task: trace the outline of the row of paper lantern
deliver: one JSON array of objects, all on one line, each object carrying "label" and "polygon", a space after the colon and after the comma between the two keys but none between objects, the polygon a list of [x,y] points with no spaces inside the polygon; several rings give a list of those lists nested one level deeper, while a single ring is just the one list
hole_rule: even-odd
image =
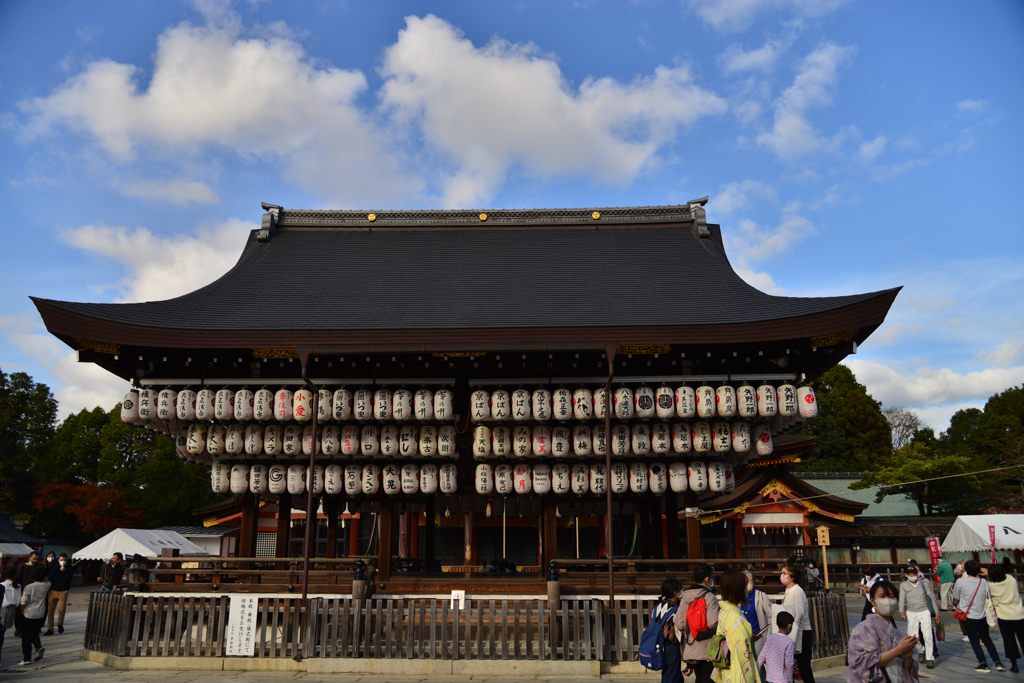
[{"label": "row of paper lantern", "polygon": [[[728,491],[735,487],[734,471],[729,463],[695,461],[688,463],[613,463],[609,477],[603,464],[574,464],[500,465],[478,464],[475,473],[475,491],[482,495],[540,494],[605,494],[610,487],[612,494],[681,492]],[[311,485],[313,494],[375,495],[382,490],[389,495],[435,494],[438,490],[445,494],[458,493],[457,472],[455,464],[417,464],[314,465],[312,469],[298,465],[227,464],[215,460],[211,468],[211,485],[214,492],[240,494],[250,491],[257,494],[304,494]]]},{"label": "row of paper lantern", "polygon": [[[724,418],[755,419],[776,416],[812,418],[818,413],[813,389],[785,384],[776,389],[767,383],[756,388],[746,384],[736,388],[724,384],[716,389],[704,384],[694,389],[685,385],[676,388],[639,386],[635,391],[622,385],[614,391],[613,417],[620,419]],[[258,390],[202,389],[197,392],[188,387],[177,393],[170,388],[161,390],[147,389],[127,394],[122,404],[122,420],[140,425],[154,419],[165,422],[174,417],[181,421],[252,421],[305,422],[312,419],[313,392],[304,388],[294,391],[283,388],[273,392],[265,388]],[[319,390],[317,418],[320,422],[356,420],[399,421],[448,421],[454,418],[453,393],[450,389],[387,390],[359,389],[353,392],[343,388],[335,391]],[[555,421],[605,419],[606,404],[604,387],[593,392],[583,387],[572,390],[560,386],[555,391],[518,389],[510,393],[502,389],[491,392],[476,389],[471,396],[470,416],[472,420]]]}]

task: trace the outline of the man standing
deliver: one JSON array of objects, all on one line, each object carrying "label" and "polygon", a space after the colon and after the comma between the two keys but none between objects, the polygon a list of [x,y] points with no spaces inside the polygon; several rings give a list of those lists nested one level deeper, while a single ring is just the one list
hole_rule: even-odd
[{"label": "man standing", "polygon": [[900,617],[907,620],[907,636],[920,637],[918,648],[924,643],[923,651],[919,651],[919,661],[927,660],[927,668],[934,668],[935,644],[933,636],[932,619],[936,617],[937,613],[934,597],[930,583],[921,578],[917,567],[912,566],[907,569],[907,579],[901,584],[898,605]]},{"label": "man standing", "polygon": [[955,579],[952,565],[947,561],[943,557],[939,556],[935,572],[939,578],[940,584],[940,609],[943,611],[949,611],[949,606],[950,594],[954,584]]},{"label": "man standing", "polygon": [[100,576],[96,580],[102,583],[100,592],[112,592],[117,585],[120,584],[124,574],[123,555],[119,552],[115,552],[106,565],[104,565]]},{"label": "man standing", "polygon": [[73,568],[68,560],[66,553],[61,553],[57,561],[50,569],[48,576],[51,586],[48,598],[48,618],[47,631],[42,635],[47,636],[53,636],[54,616],[57,611],[57,627],[60,634],[64,633],[63,623],[67,605],[68,592],[71,586],[74,572]]},{"label": "man standing", "polygon": [[36,567],[39,561],[39,553],[33,550],[29,556],[27,562],[18,566],[17,573],[17,582],[23,587],[30,585],[33,581],[34,568]]},{"label": "man standing", "polygon": [[[711,683],[714,670],[712,663],[706,659],[707,642],[716,634],[720,609],[718,600],[714,592],[713,570],[708,564],[701,564],[694,570],[694,584],[684,591],[674,618],[674,626],[680,641],[683,645],[682,657],[687,667],[686,676],[691,670],[695,677],[695,683]],[[698,605],[691,613],[690,605],[701,601],[704,605]]]}]

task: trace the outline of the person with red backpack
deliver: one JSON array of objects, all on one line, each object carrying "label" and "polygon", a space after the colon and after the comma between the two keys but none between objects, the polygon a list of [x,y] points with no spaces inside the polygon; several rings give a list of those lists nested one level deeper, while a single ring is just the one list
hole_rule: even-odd
[{"label": "person with red backpack", "polygon": [[708,564],[701,564],[694,570],[694,583],[684,591],[677,611],[674,616],[674,623],[683,647],[682,658],[688,668],[683,675],[694,674],[696,683],[711,683],[714,666],[707,658],[708,641],[714,636],[717,630],[720,609],[718,600],[713,590],[714,586],[713,570]]}]

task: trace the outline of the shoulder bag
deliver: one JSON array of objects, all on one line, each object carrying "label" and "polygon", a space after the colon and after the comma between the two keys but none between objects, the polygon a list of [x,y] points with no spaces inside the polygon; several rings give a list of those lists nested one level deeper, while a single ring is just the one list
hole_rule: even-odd
[{"label": "shoulder bag", "polygon": [[978,585],[970,601],[966,611],[962,610],[958,607],[954,612],[954,617],[961,622],[966,622],[968,617],[967,617],[977,593],[980,588],[982,581],[980,578]]}]

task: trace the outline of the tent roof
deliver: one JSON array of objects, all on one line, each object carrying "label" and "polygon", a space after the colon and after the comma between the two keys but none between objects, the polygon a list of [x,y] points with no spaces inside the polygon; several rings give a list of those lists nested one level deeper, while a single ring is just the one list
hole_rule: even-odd
[{"label": "tent roof", "polygon": [[108,559],[115,552],[121,552],[126,558],[136,554],[146,557],[159,557],[163,548],[178,548],[181,555],[192,555],[207,556],[207,551],[175,532],[162,530],[124,529],[117,529],[73,554],[73,560]]},{"label": "tent roof", "polygon": [[0,543],[0,557],[17,557],[28,556],[34,549],[23,543]]},{"label": "tent roof", "polygon": [[962,515],[958,517],[940,547],[941,551],[956,552],[978,552],[992,550],[989,526],[995,527],[995,550],[1003,550],[1024,549],[1024,514],[996,514],[992,515]]}]

